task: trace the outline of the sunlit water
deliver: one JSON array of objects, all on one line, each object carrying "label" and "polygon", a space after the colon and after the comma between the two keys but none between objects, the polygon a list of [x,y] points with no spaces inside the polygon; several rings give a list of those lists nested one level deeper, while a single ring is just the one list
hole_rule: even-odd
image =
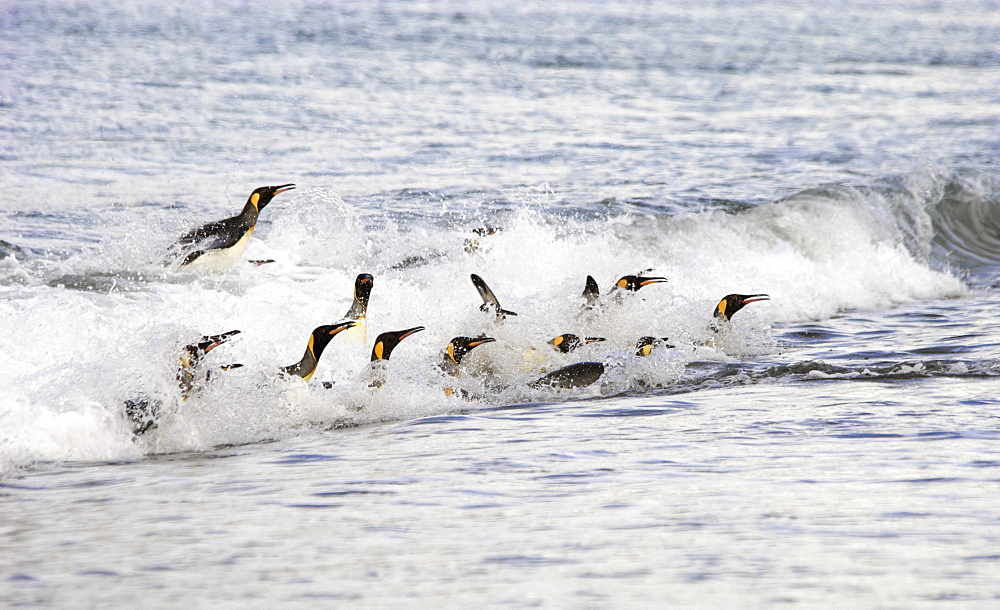
[{"label": "sunlit water", "polygon": [[[780,3],[453,3],[286,3],[269,9],[232,2],[106,3],[50,1],[0,7],[0,187],[0,603],[7,605],[648,605],[911,605],[951,599],[986,606],[1000,598],[998,291],[1000,284],[1000,8],[994,3],[836,2],[808,8]],[[171,242],[195,225],[235,214],[255,186],[295,182],[265,209],[245,257],[276,262],[201,274],[162,264]],[[311,329],[342,318],[358,273],[375,275],[366,333],[334,338],[311,383],[279,378],[278,369],[299,359]],[[237,329],[240,338],[208,354],[207,367],[241,362],[180,403],[174,373],[181,348],[201,336]],[[607,292],[618,277],[645,269],[668,280],[586,315],[581,295],[588,274]],[[565,393],[530,387],[542,373],[580,360],[606,363],[599,383]],[[382,389],[369,388],[368,355],[376,333],[425,325],[395,350]],[[450,337],[483,333],[498,339],[468,356],[469,374],[457,381],[435,368]],[[142,394],[167,405],[156,429],[133,439],[121,405]],[[718,334],[709,329],[714,306],[726,293],[767,293]],[[481,275],[515,316],[497,326],[468,277]],[[565,332],[608,339],[562,356],[545,342]],[[669,338],[674,347],[635,357],[633,344],[643,334]]]}]

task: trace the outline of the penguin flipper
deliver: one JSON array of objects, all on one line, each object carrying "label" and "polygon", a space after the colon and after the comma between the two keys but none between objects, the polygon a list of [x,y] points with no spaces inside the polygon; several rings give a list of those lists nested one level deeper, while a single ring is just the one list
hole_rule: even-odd
[{"label": "penguin flipper", "polygon": [[475,274],[471,274],[471,280],[482,298],[484,302],[480,307],[480,311],[488,312],[493,309],[496,313],[496,319],[498,323],[503,321],[506,316],[517,316],[516,313],[502,308],[493,292],[481,277]]},{"label": "penguin flipper", "polygon": [[475,274],[471,274],[471,280],[484,302],[482,307],[480,308],[487,312],[489,307],[500,308],[499,302],[493,292],[481,277]]},{"label": "penguin flipper", "polygon": [[588,275],[586,279],[585,288],[582,295],[589,306],[595,305],[600,296],[600,290],[596,281],[592,276]]},{"label": "penguin flipper", "polygon": [[604,373],[605,367],[602,362],[580,362],[560,368],[549,373],[529,384],[530,387],[538,389],[571,389],[589,386],[598,380]]}]

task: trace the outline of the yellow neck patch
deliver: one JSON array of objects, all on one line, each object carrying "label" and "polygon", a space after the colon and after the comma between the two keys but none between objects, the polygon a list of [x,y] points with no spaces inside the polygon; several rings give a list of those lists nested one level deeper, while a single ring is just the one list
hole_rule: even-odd
[{"label": "yellow neck patch", "polygon": [[257,193],[253,193],[251,196],[250,201],[255,208],[255,209],[259,209],[258,206],[260,195]]},{"label": "yellow neck patch", "polygon": [[552,344],[557,347],[562,344],[565,340],[563,336],[558,336],[552,340]]},{"label": "yellow neck patch", "polygon": [[384,347],[383,342],[379,341],[374,347],[374,353],[377,359],[382,360],[383,356]]},{"label": "yellow neck patch", "polygon": [[453,343],[449,343],[446,349],[448,357],[457,364],[458,362],[455,356],[455,346]]},{"label": "yellow neck patch", "polygon": [[726,317],[727,302],[724,298],[717,306],[717,310],[720,316],[724,318]]},{"label": "yellow neck patch", "polygon": [[642,355],[644,356],[648,356],[651,352],[653,348],[653,344],[649,344],[642,347]]},{"label": "yellow neck patch", "polygon": [[627,280],[623,278],[618,281],[617,286],[620,288],[625,288],[629,285],[628,284]]}]

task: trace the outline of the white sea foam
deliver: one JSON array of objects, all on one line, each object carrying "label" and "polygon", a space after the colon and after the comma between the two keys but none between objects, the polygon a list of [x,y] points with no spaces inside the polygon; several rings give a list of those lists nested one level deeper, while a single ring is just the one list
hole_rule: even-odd
[{"label": "white sea foam", "polygon": [[[122,242],[107,236],[103,247],[61,260],[47,272],[88,289],[76,290],[36,281],[33,286],[7,285],[21,297],[0,303],[3,324],[12,329],[3,351],[2,416],[6,433],[1,451],[5,468],[35,460],[127,458],[145,452],[200,450],[220,444],[252,442],[314,426],[352,425],[477,406],[443,394],[450,382],[433,365],[452,336],[486,333],[498,341],[478,348],[469,361],[490,372],[495,398],[483,402],[564,398],[527,388],[527,382],[559,366],[582,360],[606,361],[605,393],[674,384],[687,361],[759,355],[775,350],[770,323],[821,320],[845,310],[885,307],[908,301],[961,296],[965,290],[960,280],[932,268],[906,240],[931,238],[911,229],[924,210],[909,210],[909,224],[901,228],[899,202],[862,189],[819,189],[734,214],[714,210],[677,216],[618,216],[600,220],[550,212],[552,195],[542,191],[504,219],[499,233],[477,237],[477,248],[467,249],[475,223],[436,224],[434,220],[389,218],[350,206],[328,189],[303,187],[277,207],[250,244],[248,258],[275,258],[269,266],[240,265],[219,274],[174,273],[152,260],[163,239],[145,239],[149,226],[140,214],[121,230],[134,236]],[[335,382],[333,389],[275,379],[278,367],[298,360],[313,327],[338,320],[350,305],[355,275],[365,271],[376,275],[368,317],[368,345],[333,339],[315,378]],[[208,389],[179,404],[172,372],[181,347],[201,335],[242,329],[240,339],[209,354],[207,367],[238,361],[244,368],[218,374]],[[392,383],[375,392],[362,382],[372,339],[379,333],[420,325],[428,329],[403,341],[391,358]],[[647,269],[669,280],[610,301],[595,315],[582,314],[584,278],[592,274],[607,294],[617,277]],[[159,428],[133,444],[121,415],[121,402],[140,392],[162,399],[167,407]],[[771,301],[749,305],[721,335],[708,330],[716,301],[731,292],[770,294]],[[482,275],[505,308],[519,313],[497,327],[493,314],[479,311],[480,299],[468,276]],[[555,354],[546,341],[565,332],[608,338],[569,355]],[[632,355],[634,341],[642,335],[667,336],[680,347],[641,361]],[[93,270],[123,265],[129,260],[150,262],[132,266],[132,288],[126,292]],[[468,379],[476,395],[486,390],[482,383]]]}]

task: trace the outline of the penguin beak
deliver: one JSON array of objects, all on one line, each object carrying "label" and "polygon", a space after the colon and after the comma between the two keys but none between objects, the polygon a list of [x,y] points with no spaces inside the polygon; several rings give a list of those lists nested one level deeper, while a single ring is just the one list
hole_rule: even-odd
[{"label": "penguin beak", "polygon": [[274,187],[274,191],[273,195],[276,195],[286,191],[295,189],[295,184],[284,184],[286,185],[281,185]]},{"label": "penguin beak", "polygon": [[484,337],[484,338],[478,339],[474,341],[469,342],[469,349],[474,348],[484,344],[497,341],[493,338]]},{"label": "penguin beak", "polygon": [[425,327],[419,326],[401,332],[398,337],[398,340],[401,341],[406,338],[418,332],[425,330]]},{"label": "penguin beak", "polygon": [[239,330],[235,330],[208,337],[207,340],[211,342],[202,350],[205,354],[225,343],[232,337],[242,332]]},{"label": "penguin beak", "polygon": [[589,344],[595,342],[601,342],[606,340],[605,338],[601,337],[587,337],[583,339],[584,344]]},{"label": "penguin beak", "polygon": [[642,287],[651,284],[659,283],[663,283],[667,282],[667,279],[662,277],[639,277],[639,286]]},{"label": "penguin beak", "polygon": [[770,299],[769,295],[763,294],[759,294],[757,295],[750,295],[742,300],[742,304],[745,305],[751,303]]},{"label": "penguin beak", "polygon": [[352,321],[343,322],[339,327],[334,329],[329,332],[330,336],[334,336],[339,333],[352,328],[357,325],[356,321],[350,320]]}]

